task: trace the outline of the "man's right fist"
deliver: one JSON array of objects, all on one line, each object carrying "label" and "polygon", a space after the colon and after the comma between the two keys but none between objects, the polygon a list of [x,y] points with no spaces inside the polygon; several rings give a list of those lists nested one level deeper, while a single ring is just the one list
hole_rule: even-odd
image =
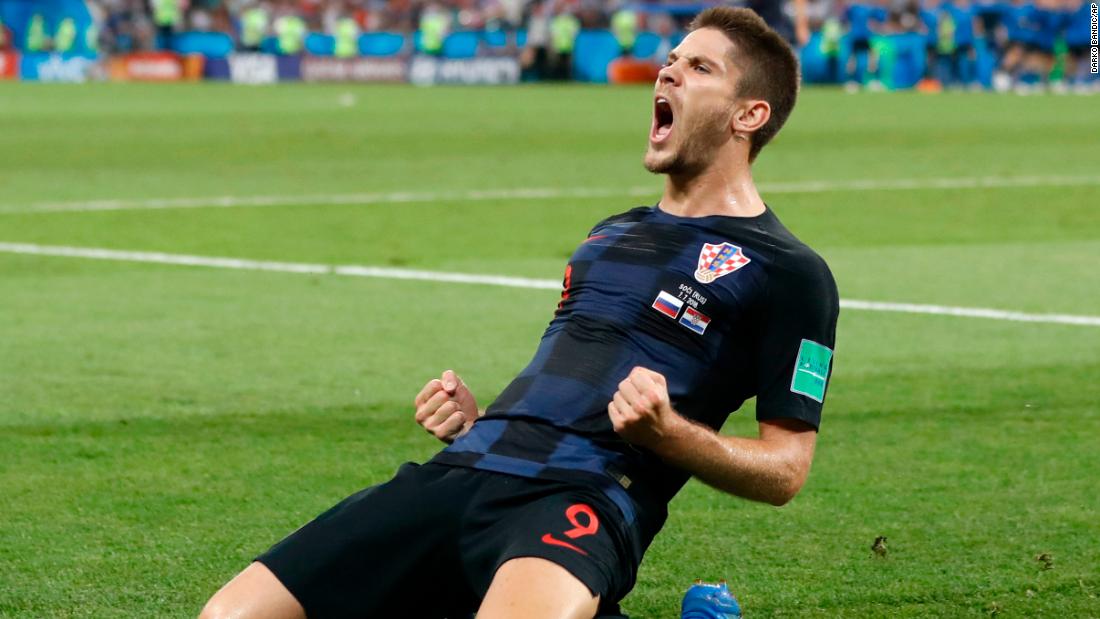
[{"label": "man's right fist", "polygon": [[414,400],[416,422],[431,434],[443,442],[450,443],[467,430],[479,416],[479,411],[474,397],[462,380],[452,370],[446,370],[439,379],[434,379],[428,382]]}]

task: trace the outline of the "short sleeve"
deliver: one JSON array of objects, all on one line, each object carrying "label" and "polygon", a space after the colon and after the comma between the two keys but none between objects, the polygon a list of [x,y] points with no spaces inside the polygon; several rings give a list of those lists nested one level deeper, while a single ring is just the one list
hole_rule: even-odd
[{"label": "short sleeve", "polygon": [[782,418],[800,419],[818,429],[832,367],[839,299],[835,281],[823,260],[814,253],[784,268],[777,268],[770,273],[762,310],[763,330],[756,349],[757,385],[757,421]]}]

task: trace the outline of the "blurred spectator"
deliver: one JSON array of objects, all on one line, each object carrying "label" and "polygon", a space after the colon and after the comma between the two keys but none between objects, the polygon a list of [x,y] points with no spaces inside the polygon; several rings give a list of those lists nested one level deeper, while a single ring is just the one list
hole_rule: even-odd
[{"label": "blurred spectator", "polygon": [[50,50],[53,46],[46,29],[46,21],[44,15],[40,13],[35,13],[29,20],[25,35],[25,43],[23,49],[29,52],[41,52]]},{"label": "blurred spectator", "polygon": [[550,23],[550,30],[554,54],[553,63],[552,78],[559,80],[571,80],[573,51],[576,38],[580,30],[580,22],[571,8],[566,7],[561,9],[552,19]]},{"label": "blurred spectator", "polygon": [[83,34],[83,41],[85,49],[92,53],[98,53],[100,46],[100,42],[106,17],[106,11],[99,0],[88,0],[87,5],[91,22],[87,25]]},{"label": "blurred spectator", "polygon": [[618,42],[621,49],[621,56],[631,56],[637,38],[638,26],[638,15],[630,6],[624,2],[611,16],[611,29],[612,33]]},{"label": "blurred spectator", "polygon": [[917,86],[919,91],[933,93],[942,91],[942,83],[937,76],[938,58],[939,24],[936,4],[936,0],[926,0],[919,12],[921,24],[921,31],[924,36],[924,46],[925,52],[923,77]]},{"label": "blurred spectator", "polygon": [[977,33],[983,40],[986,47],[998,57],[1003,55],[1006,43],[1006,29],[1004,25],[1004,16],[1005,10],[1009,5],[1006,0],[975,0],[972,5],[977,21]]},{"label": "blurred spectator", "polygon": [[6,51],[12,49],[14,46],[12,42],[12,35],[10,30],[5,25],[1,19],[0,21],[0,51]]},{"label": "blurred spectator", "polygon": [[525,80],[537,80],[549,78],[550,20],[550,0],[535,0],[527,24],[527,34],[526,45],[521,55],[520,61]]},{"label": "blurred spectator", "polygon": [[152,11],[152,20],[156,30],[157,49],[167,50],[172,49],[175,33],[181,23],[185,8],[185,0],[150,0]]},{"label": "blurred spectator", "polygon": [[1017,0],[1006,14],[1009,46],[993,85],[999,90],[1013,88],[1023,95],[1043,89],[1054,63],[1054,47],[1062,16],[1058,8],[1058,0],[1036,0],[1034,4]]},{"label": "blurred spectator", "polygon": [[[849,92],[856,91],[863,85],[879,91],[882,87],[877,75],[878,55],[871,45],[872,37],[882,31],[889,16],[885,8],[879,4],[873,4],[873,0],[857,0],[849,4],[844,13],[848,28],[848,39],[850,51],[846,73],[846,88]],[[888,0],[878,0],[884,4]]]},{"label": "blurred spectator", "polygon": [[269,34],[271,26],[271,15],[266,3],[256,1],[249,3],[241,14],[239,44],[242,49],[255,52],[260,51],[263,41]]},{"label": "blurred spectator", "polygon": [[420,51],[433,56],[441,55],[444,41],[450,29],[451,23],[451,17],[441,4],[433,2],[425,7],[420,18]]},{"label": "blurred spectator", "polygon": [[937,77],[944,86],[954,86],[969,87],[975,85],[974,72],[976,59],[974,45],[974,34],[976,18],[968,0],[943,0],[937,14]]},{"label": "blurred spectator", "polygon": [[334,38],[334,56],[343,58],[355,56],[359,54],[358,41],[360,33],[360,27],[354,16],[354,5],[349,0],[342,2],[334,2],[326,9],[324,15],[325,31]]},{"label": "blurred spectator", "polygon": [[283,55],[296,55],[302,53],[304,45],[304,41],[308,31],[306,20],[295,7],[292,0],[283,0],[277,9],[273,25],[278,52]]},{"label": "blurred spectator", "polygon": [[62,53],[69,53],[73,51],[76,43],[77,31],[74,18],[66,16],[58,22],[54,36],[54,51]]},{"label": "blurred spectator", "polygon": [[1090,67],[1091,37],[1091,25],[1090,0],[1066,0],[1065,7],[1067,25],[1065,37],[1067,48],[1067,58],[1066,73],[1069,84],[1076,93],[1085,94],[1090,92],[1100,85],[1100,80],[1097,74],[1092,72]]}]

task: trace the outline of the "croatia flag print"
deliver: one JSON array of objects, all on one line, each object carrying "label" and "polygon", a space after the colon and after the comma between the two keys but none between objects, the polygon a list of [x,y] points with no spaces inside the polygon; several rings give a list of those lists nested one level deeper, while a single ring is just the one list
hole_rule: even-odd
[{"label": "croatia flag print", "polygon": [[708,317],[692,307],[688,307],[679,321],[680,324],[701,335],[704,333],[710,321]]},{"label": "croatia flag print", "polygon": [[684,302],[673,295],[662,290],[652,304],[652,308],[673,319],[676,319]]}]

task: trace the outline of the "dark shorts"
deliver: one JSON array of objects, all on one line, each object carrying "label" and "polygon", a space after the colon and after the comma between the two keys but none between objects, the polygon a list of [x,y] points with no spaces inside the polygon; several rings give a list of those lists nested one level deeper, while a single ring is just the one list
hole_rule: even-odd
[{"label": "dark shorts", "polygon": [[304,607],[310,619],[329,617],[400,617],[466,619],[477,609],[497,569],[507,560],[519,557],[540,557],[561,565],[601,598],[601,614],[617,613],[617,603],[632,589],[640,557],[632,557],[619,509],[598,491],[564,482],[528,478],[433,463],[421,465],[408,463],[388,482],[354,494],[272,547],[256,560],[268,567]]},{"label": "dark shorts", "polygon": [[1069,55],[1078,58],[1089,57],[1091,50],[1091,45],[1088,43],[1084,43],[1079,45],[1075,44],[1067,44],[1067,51]]},{"label": "dark shorts", "polygon": [[861,39],[863,38],[851,41],[851,53],[853,54],[857,53],[868,52],[871,48],[869,39]]}]

